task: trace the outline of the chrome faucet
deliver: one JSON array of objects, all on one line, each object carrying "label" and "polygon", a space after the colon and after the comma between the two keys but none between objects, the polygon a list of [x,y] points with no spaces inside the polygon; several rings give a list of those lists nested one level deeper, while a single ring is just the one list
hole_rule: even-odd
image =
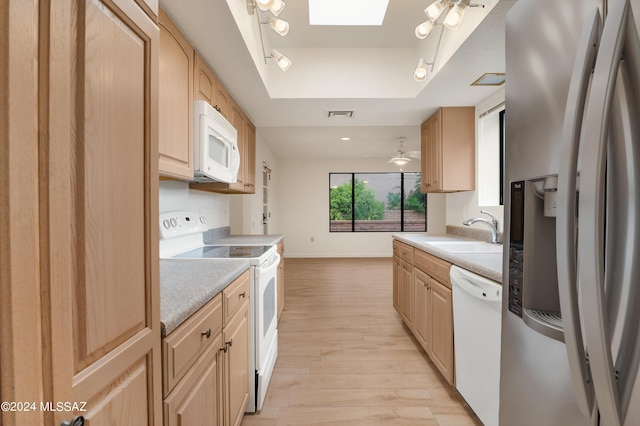
[{"label": "chrome faucet", "polygon": [[487,211],[481,210],[481,213],[485,214],[491,217],[492,221],[482,218],[472,218],[465,221],[462,225],[469,226],[477,222],[483,223],[490,228],[491,232],[491,243],[495,244],[499,243],[498,242],[499,222],[497,218]]}]

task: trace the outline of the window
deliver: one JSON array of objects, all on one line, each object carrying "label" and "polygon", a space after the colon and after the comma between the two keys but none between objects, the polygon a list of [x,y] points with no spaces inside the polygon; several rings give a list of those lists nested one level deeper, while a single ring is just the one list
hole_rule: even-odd
[{"label": "window", "polygon": [[399,232],[403,231],[422,232],[426,231],[426,196],[420,192],[420,173],[329,173],[329,199],[330,232]]}]

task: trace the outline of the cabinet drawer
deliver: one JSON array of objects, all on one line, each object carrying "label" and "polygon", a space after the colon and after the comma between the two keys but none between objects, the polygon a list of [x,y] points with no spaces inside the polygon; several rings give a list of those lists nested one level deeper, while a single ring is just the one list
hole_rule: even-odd
[{"label": "cabinet drawer", "polygon": [[188,319],[173,332],[163,340],[163,352],[164,396],[168,394],[204,351],[215,339],[221,332],[223,323],[222,294],[219,294]]},{"label": "cabinet drawer", "polygon": [[450,263],[428,253],[419,250],[415,250],[415,265],[417,267],[449,288],[451,288],[449,277],[449,272],[451,265]]},{"label": "cabinet drawer", "polygon": [[231,284],[223,290],[223,311],[224,323],[225,326],[242,305],[249,297],[250,280],[249,271],[246,271]]},{"label": "cabinet drawer", "polygon": [[397,256],[409,263],[414,265],[414,248],[407,244],[394,240],[393,245],[393,252],[394,256]]}]

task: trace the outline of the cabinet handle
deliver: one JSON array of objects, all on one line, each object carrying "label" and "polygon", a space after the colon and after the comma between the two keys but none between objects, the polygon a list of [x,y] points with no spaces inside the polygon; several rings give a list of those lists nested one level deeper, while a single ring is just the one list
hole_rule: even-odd
[{"label": "cabinet handle", "polygon": [[229,345],[227,346],[231,347],[233,343],[233,339],[232,339],[224,344],[226,345],[224,346]]},{"label": "cabinet handle", "polygon": [[211,334],[211,330],[210,328],[205,331],[202,331],[201,334],[202,336],[206,336],[207,339],[210,338]]},{"label": "cabinet handle", "polygon": [[244,290],[243,292],[239,294],[239,298],[244,298],[246,297],[246,293]]},{"label": "cabinet handle", "polygon": [[61,423],[60,426],[84,426],[84,417],[82,416],[76,416],[70,421],[66,420]]},{"label": "cabinet handle", "polygon": [[225,345],[219,348],[219,351],[224,351],[226,353],[228,349],[228,347],[225,343]]}]

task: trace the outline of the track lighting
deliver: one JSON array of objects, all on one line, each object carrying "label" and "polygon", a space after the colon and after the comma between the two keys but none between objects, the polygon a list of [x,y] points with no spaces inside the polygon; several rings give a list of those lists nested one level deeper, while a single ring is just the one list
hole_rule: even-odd
[{"label": "track lighting", "polygon": [[285,7],[285,2],[282,0],[274,0],[272,5],[269,9],[275,16],[279,16],[281,14]]},{"label": "track lighting", "polygon": [[274,4],[274,0],[255,0],[256,4],[260,10],[265,11],[269,10],[273,5]]},{"label": "track lighting", "polygon": [[292,61],[287,57],[275,49],[272,49],[270,58],[274,59],[274,60],[278,66],[282,71],[286,71],[291,67],[292,63]]},{"label": "track lighting", "polygon": [[415,34],[418,39],[423,39],[427,37],[432,31],[435,25],[433,21],[429,20],[427,20],[416,27],[415,32]]},{"label": "track lighting", "polygon": [[282,36],[286,36],[289,31],[289,23],[281,19],[271,17],[267,17],[266,23],[270,26],[273,31]]},{"label": "track lighting", "polygon": [[417,66],[414,72],[414,80],[417,82],[424,82],[426,78],[427,74],[427,65],[426,61],[422,58],[420,58]]},{"label": "track lighting", "polygon": [[448,28],[454,30],[459,28],[461,24],[466,10],[469,5],[469,0],[458,0],[454,5],[447,15],[444,21],[444,25]]},{"label": "track lighting", "polygon": [[428,18],[433,21],[437,20],[442,13],[446,7],[450,2],[450,0],[435,0],[432,4],[427,7],[424,11]]}]

